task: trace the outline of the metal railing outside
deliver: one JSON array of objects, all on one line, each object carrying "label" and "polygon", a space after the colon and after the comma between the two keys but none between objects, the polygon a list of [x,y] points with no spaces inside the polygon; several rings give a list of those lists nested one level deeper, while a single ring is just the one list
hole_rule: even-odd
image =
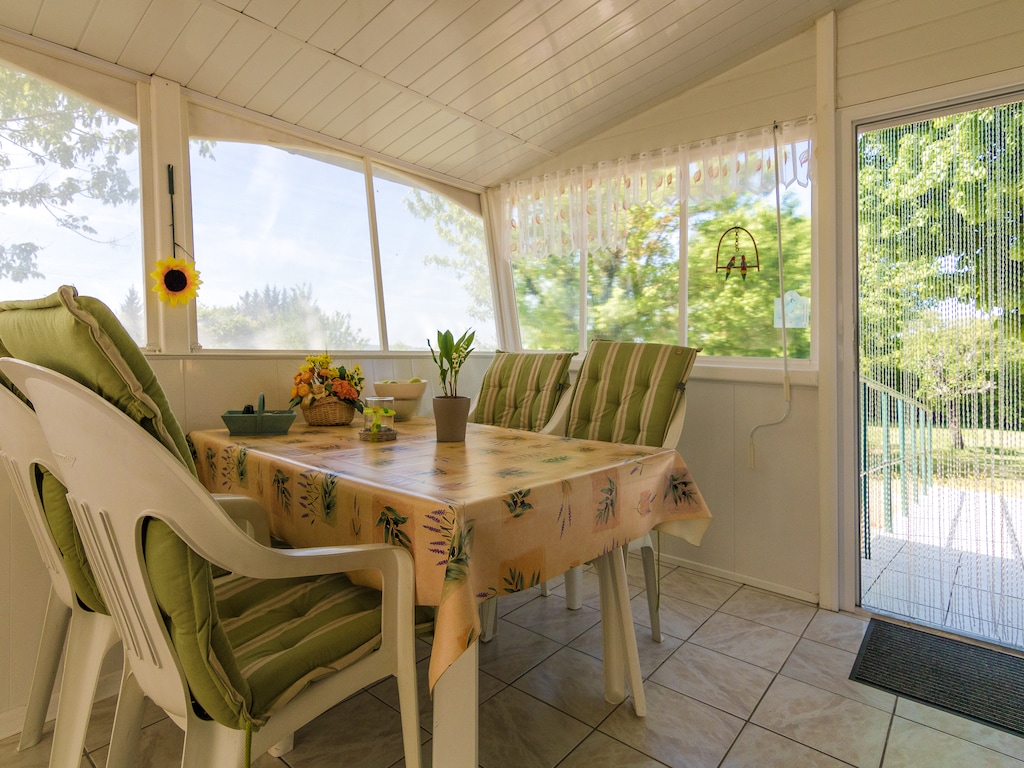
[{"label": "metal railing outside", "polygon": [[903,515],[907,515],[910,503],[928,490],[932,482],[934,469],[932,436],[933,410],[896,390],[861,376],[860,381],[861,466],[860,471],[860,488],[862,524],[862,556],[869,560],[871,556],[871,511],[877,508],[872,502],[881,501],[882,524],[887,532],[893,531],[894,495],[898,496],[899,505]]}]

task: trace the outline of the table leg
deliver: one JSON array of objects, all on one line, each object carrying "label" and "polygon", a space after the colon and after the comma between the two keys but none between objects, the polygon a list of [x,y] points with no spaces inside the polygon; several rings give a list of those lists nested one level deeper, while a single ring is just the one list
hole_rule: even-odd
[{"label": "table leg", "polygon": [[479,642],[473,642],[438,679],[433,692],[432,765],[441,768],[478,768],[479,763],[478,748],[478,712],[479,692],[478,688]]},{"label": "table leg", "polygon": [[646,705],[642,674],[639,663],[639,657],[629,597],[625,566],[626,547],[610,552],[611,577],[614,587],[614,593],[618,611],[620,632],[623,643],[623,653],[634,702],[634,709],[637,716],[643,717],[646,713]]},{"label": "table leg", "polygon": [[624,645],[622,635],[622,626],[617,604],[615,585],[612,574],[613,568],[612,557],[613,553],[605,553],[594,561],[600,584],[600,597],[602,626],[603,662],[605,685],[605,697],[608,702],[617,704],[625,698],[625,689],[624,685],[625,665],[623,655]]}]

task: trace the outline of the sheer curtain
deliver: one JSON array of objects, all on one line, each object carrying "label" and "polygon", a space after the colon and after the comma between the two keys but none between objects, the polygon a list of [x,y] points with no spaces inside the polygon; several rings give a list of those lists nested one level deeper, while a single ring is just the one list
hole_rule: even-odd
[{"label": "sheer curtain", "polygon": [[[565,170],[501,185],[501,230],[496,238],[500,254],[511,261],[522,255],[566,255],[574,251],[587,251],[599,248],[624,249],[627,232],[624,212],[635,204],[685,199],[692,202],[723,197],[745,191],[766,193],[775,187],[775,154],[772,126],[731,135]],[[787,187],[794,183],[807,186],[810,176],[813,118],[779,124],[780,181]]]}]

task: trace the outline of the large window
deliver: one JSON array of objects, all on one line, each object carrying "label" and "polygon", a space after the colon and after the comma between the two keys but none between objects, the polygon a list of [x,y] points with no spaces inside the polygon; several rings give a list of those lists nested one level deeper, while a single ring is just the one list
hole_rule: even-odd
[{"label": "large window", "polygon": [[344,165],[269,146],[228,142],[191,142],[192,207],[195,259],[204,281],[197,298],[198,340],[205,349],[376,349],[380,347],[375,300],[364,179],[360,162]]},{"label": "large window", "polygon": [[476,329],[475,348],[492,349],[497,346],[493,301],[482,217],[437,193],[412,183],[408,178],[382,168],[374,167],[374,193],[389,349],[427,349],[427,339],[435,340],[438,329],[451,329],[457,338],[468,327]]},{"label": "large window", "polygon": [[81,294],[99,298],[113,310],[138,343],[145,344],[144,283],[139,196],[138,128],[133,124],[89,102],[21,72],[0,65],[0,291],[1,299],[37,298],[53,292],[62,284],[73,284]]},{"label": "large window", "polygon": [[[810,356],[809,308],[811,263],[809,158],[810,144],[806,127],[795,136],[778,140],[781,163],[779,203],[776,207],[775,138],[771,130],[589,167],[504,186],[505,228],[501,239],[511,265],[522,345],[530,349],[583,349],[592,338],[688,344],[703,347],[705,356],[765,358]],[[777,221],[782,223],[782,271],[787,313],[781,313]],[[685,277],[685,297],[679,287]],[[786,344],[781,324],[786,320]]]},{"label": "large window", "polygon": [[[199,343],[207,349],[327,349],[331,350],[424,349],[439,329],[477,328],[478,347],[497,345],[481,217],[439,194],[413,184],[394,172],[375,168],[373,183],[382,290],[378,291],[363,162],[340,155],[283,149],[260,144],[193,141],[191,145],[192,209],[196,263],[204,279],[197,301]],[[383,310],[387,337],[381,338],[379,315]]]}]

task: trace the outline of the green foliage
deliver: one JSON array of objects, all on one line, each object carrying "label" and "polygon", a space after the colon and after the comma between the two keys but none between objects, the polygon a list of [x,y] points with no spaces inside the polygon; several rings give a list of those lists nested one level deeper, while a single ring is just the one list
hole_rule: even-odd
[{"label": "green foliage", "polygon": [[[130,174],[121,165],[122,157],[136,153],[139,131],[135,128],[116,128],[118,118],[89,103],[64,92],[34,77],[0,66],[0,207],[41,208],[53,217],[55,225],[91,239],[98,234],[86,217],[74,212],[74,202],[80,198],[90,198],[113,206],[138,201],[139,192]],[[16,282],[43,277],[36,260],[40,246],[33,243],[0,243],[0,278],[9,278]]]},{"label": "green foliage", "polygon": [[456,340],[450,330],[438,331],[437,338],[438,349],[435,351],[428,338],[428,343],[433,359],[439,370],[439,379],[444,397],[456,397],[458,376],[462,365],[473,350],[472,344],[475,337],[475,331],[467,330]]},{"label": "green foliage", "polygon": [[212,307],[198,303],[198,319],[201,343],[212,348],[263,349],[358,349],[367,347],[370,342],[351,326],[351,314],[337,312],[329,313],[319,307],[312,294],[312,285],[300,285],[289,288],[280,288],[267,285],[263,290],[244,293],[233,307]]},{"label": "green foliage", "polygon": [[[858,138],[858,232],[860,347],[862,375],[895,386],[944,413],[954,448],[962,446],[961,414],[970,413],[968,427],[987,419],[999,421],[1009,412],[1019,413],[1021,404],[996,395],[997,389],[1015,391],[1024,355],[1021,339],[1024,274],[1024,104],[1017,102],[866,132]],[[967,399],[979,396],[991,405],[967,408]]]},{"label": "green foliage", "polygon": [[[688,246],[688,344],[702,348],[705,355],[778,358],[782,356],[782,330],[774,327],[774,303],[779,294],[778,231],[774,199],[744,195],[701,204],[690,216],[691,235]],[[785,194],[781,202],[783,265],[786,291],[796,291],[804,297],[810,296],[811,232],[810,219],[798,213],[796,196]],[[716,257],[723,266],[735,252],[737,246],[731,235],[722,241],[723,234],[733,226],[743,226],[754,237],[760,262],[760,271],[750,269],[744,280],[735,268],[729,277],[716,269]],[[792,358],[808,358],[810,354],[810,329],[787,329],[787,354]],[[753,265],[754,249],[748,238],[740,237],[739,247]]]}]

